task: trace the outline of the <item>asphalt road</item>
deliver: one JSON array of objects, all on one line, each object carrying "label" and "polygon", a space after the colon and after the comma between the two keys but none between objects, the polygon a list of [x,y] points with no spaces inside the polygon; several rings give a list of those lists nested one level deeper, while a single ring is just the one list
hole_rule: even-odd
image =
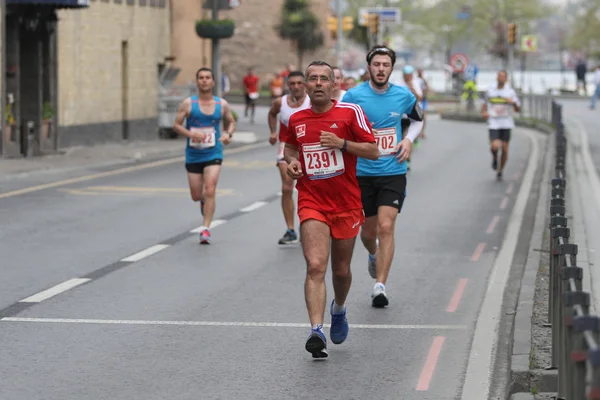
[{"label": "asphalt road", "polygon": [[[368,299],[373,283],[367,272],[367,253],[357,241],[353,265],[353,285],[347,302],[350,336],[342,346],[329,343],[329,359],[315,362],[303,348],[309,327],[303,296],[305,265],[299,246],[283,247],[276,245],[285,228],[280,210],[278,172],[274,166],[275,147],[261,147],[227,156],[221,176],[216,217],[222,224],[212,230],[213,245],[199,247],[197,234],[189,232],[202,224],[198,206],[189,199],[185,171],[181,163],[169,163],[0,198],[0,276],[0,400],[105,399],[297,399],[301,398],[346,399],[455,399],[460,397],[476,321],[494,259],[502,243],[531,149],[527,136],[515,131],[504,181],[498,183],[490,166],[487,133],[484,125],[431,120],[427,129],[429,138],[416,150],[408,180],[408,196],[397,226],[397,251],[387,288],[391,303],[387,309],[372,309]],[[328,296],[333,291],[328,273]]]}]

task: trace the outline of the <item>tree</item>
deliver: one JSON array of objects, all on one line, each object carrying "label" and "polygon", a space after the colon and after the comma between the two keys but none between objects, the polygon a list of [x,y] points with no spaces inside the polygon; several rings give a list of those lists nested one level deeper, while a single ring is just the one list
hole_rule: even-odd
[{"label": "tree", "polygon": [[280,24],[275,27],[280,37],[285,40],[289,40],[294,43],[298,58],[298,67],[302,69],[303,63],[303,56],[308,51],[313,51],[321,47],[324,42],[324,35],[320,28],[319,20],[310,9],[310,4],[308,0],[286,0],[282,7]]},{"label": "tree", "polygon": [[571,50],[583,51],[589,54],[597,53],[600,46],[600,21],[598,17],[600,13],[600,0],[594,0],[592,1],[583,1],[576,5],[575,14],[572,19],[570,33],[565,39],[566,45]]},{"label": "tree", "polygon": [[458,19],[459,12],[466,11],[462,4],[452,0],[443,0],[432,6],[416,8],[411,22],[421,25],[434,39],[434,46],[445,48],[447,53],[457,41],[468,41],[479,48],[483,48],[495,56],[505,59],[507,54],[506,39],[506,23],[514,22],[521,26],[527,22],[548,16],[552,12],[552,8],[546,6],[542,0],[532,0],[528,1],[516,0],[472,0],[467,19]]}]

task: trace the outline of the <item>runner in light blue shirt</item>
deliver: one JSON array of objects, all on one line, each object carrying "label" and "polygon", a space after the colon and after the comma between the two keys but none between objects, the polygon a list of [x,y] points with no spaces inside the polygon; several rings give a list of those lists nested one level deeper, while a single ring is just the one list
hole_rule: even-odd
[{"label": "runner in light blue shirt", "polygon": [[[376,281],[371,297],[372,307],[385,307],[389,302],[385,288],[395,249],[394,238],[395,221],[402,208],[406,192],[406,180],[407,162],[414,142],[423,127],[421,106],[415,97],[408,88],[390,84],[389,79],[396,60],[395,52],[384,46],[375,46],[368,53],[366,59],[371,79],[351,89],[343,97],[342,102],[358,104],[362,107],[372,126],[380,152],[379,160],[358,159],[357,170],[357,177],[362,193],[362,201],[366,220],[361,229],[361,239],[365,247],[369,251],[368,272]],[[403,138],[401,119],[404,114],[408,116],[411,123]],[[379,250],[377,245],[379,239]]]}]

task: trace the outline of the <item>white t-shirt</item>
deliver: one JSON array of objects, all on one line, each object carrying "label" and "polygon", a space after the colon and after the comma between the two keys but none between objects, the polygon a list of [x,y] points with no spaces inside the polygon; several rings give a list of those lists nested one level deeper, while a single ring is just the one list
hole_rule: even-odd
[{"label": "white t-shirt", "polygon": [[513,100],[520,107],[520,101],[515,91],[507,84],[501,89],[498,88],[496,83],[487,88],[484,101],[486,102],[489,116],[488,121],[488,125],[489,129],[511,129],[515,126],[513,117],[514,107],[512,104],[507,104],[505,100],[509,99]]}]

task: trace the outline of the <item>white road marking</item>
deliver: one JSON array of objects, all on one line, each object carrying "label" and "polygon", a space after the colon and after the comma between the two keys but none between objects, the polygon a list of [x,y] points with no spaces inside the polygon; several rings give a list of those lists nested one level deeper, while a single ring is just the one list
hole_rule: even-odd
[{"label": "white road marking", "polygon": [[89,281],[91,279],[83,278],[73,278],[48,289],[33,295],[22,300],[19,302],[26,303],[38,303],[48,299],[57,295],[80,285]]},{"label": "white road marking", "polygon": [[520,130],[532,141],[532,149],[526,172],[519,190],[508,224],[502,246],[496,257],[489,279],[485,296],[478,317],[469,356],[465,382],[463,387],[461,400],[479,400],[488,398],[496,354],[495,354],[498,338],[498,327],[500,320],[503,297],[516,247],[528,198],[531,190],[537,167],[539,152],[538,138],[542,136],[526,130]]},{"label": "white road marking", "polygon": [[239,210],[242,212],[250,212],[255,210],[268,204],[267,202],[263,201],[256,201],[258,202],[253,203],[248,206],[241,209]]},{"label": "white road marking", "polygon": [[[227,221],[228,220],[217,219],[215,220],[213,220],[210,227],[211,230],[218,226],[225,224]],[[200,233],[201,226],[190,231],[190,233]]]},{"label": "white road marking", "polygon": [[[102,319],[81,319],[59,318],[36,318],[14,317],[4,317],[0,321],[5,322],[21,322],[44,323],[61,323],[84,324],[102,324],[125,325],[159,325],[192,326],[227,327],[270,327],[293,328],[310,328],[310,323],[287,323],[265,322],[235,322],[213,321],[180,321],[158,320],[124,320]],[[350,328],[361,329],[381,329],[404,330],[464,330],[468,328],[463,325],[389,325],[361,324],[349,324]],[[330,324],[324,324],[323,327],[330,327]]]},{"label": "white road marking", "polygon": [[258,141],[256,133],[252,132],[235,132],[232,139],[232,142],[241,143],[254,143]]},{"label": "white road marking", "polygon": [[150,247],[132,255],[122,259],[121,261],[126,262],[136,262],[141,260],[152,255],[161,251],[171,246],[163,244],[158,244]]}]

